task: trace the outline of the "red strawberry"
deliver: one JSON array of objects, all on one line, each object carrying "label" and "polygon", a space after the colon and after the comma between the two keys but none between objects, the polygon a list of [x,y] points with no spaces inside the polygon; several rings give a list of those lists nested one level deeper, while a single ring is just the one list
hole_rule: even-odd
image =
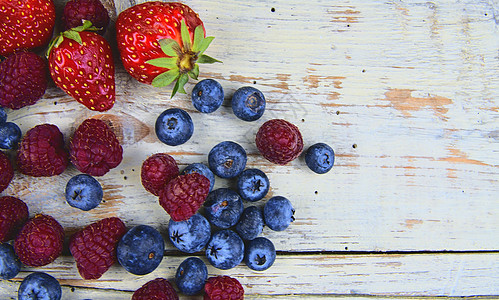
[{"label": "red strawberry", "polygon": [[199,17],[189,6],[176,2],[169,2],[152,1],[133,6],[119,14],[116,24],[118,47],[124,67],[130,75],[141,82],[159,87],[166,86],[177,80],[171,96],[178,92],[185,93],[184,86],[190,77],[197,79],[199,72],[199,67],[196,63],[213,63],[219,61],[203,54],[214,37],[205,37],[205,31],[203,23]]},{"label": "red strawberry", "polygon": [[77,169],[82,172],[94,176],[101,176],[105,174],[111,169],[116,167],[121,163],[123,155],[123,150],[116,136],[106,123],[99,119],[87,119],[80,125],[74,133],[70,143],[70,159]]},{"label": "red strawberry", "polygon": [[6,56],[20,49],[31,49],[43,46],[47,43],[51,36],[55,22],[55,7],[52,0],[25,0],[21,1],[15,0],[0,0],[0,55]]},{"label": "red strawberry", "polygon": [[116,248],[119,241],[126,232],[125,224],[118,217],[111,217],[99,221],[89,225],[80,231],[76,233],[71,237],[69,247],[71,253],[75,259],[78,270],[83,279],[98,279],[117,261],[116,254]]},{"label": "red strawberry", "polygon": [[179,298],[177,293],[170,282],[163,278],[157,278],[146,283],[140,288],[136,290],[132,296],[132,300],[178,300]]},{"label": "red strawberry", "polygon": [[143,163],[141,169],[141,180],[142,184],[146,190],[158,197],[160,192],[169,181],[179,175],[179,169],[177,163],[173,157],[165,153],[157,153],[147,158]]},{"label": "red strawberry", "polygon": [[285,165],[299,156],[303,149],[303,141],[299,128],[286,120],[278,119],[273,119],[264,123],[259,129],[256,135],[256,145],[262,155],[268,160],[276,164]]},{"label": "red strawberry", "polygon": [[213,277],[208,278],[204,288],[205,292],[204,296],[204,300],[237,300],[244,299],[244,289],[240,282],[236,279],[225,275]]},{"label": "red strawberry", "polygon": [[46,265],[52,262],[61,255],[63,249],[64,237],[64,232],[63,227],[52,217],[47,215],[39,214],[27,222],[22,228],[17,237],[14,244],[15,251],[19,258],[19,259],[24,265],[32,267],[38,267]]},{"label": "red strawberry", "polygon": [[51,124],[43,124],[36,126],[28,131],[22,139],[17,154],[17,162],[19,170],[22,174],[38,177],[47,177],[61,174],[66,168],[68,164],[68,154],[65,148],[63,136],[58,127]]},{"label": "red strawberry", "polygon": [[[5,153],[0,151],[0,193],[6,189],[9,185],[14,175],[14,171],[11,163],[9,159]],[[0,241],[1,243],[1,238]]]},{"label": "red strawberry", "polygon": [[65,31],[59,36],[53,40],[49,48],[48,53],[49,67],[52,78],[58,87],[91,110],[100,111],[108,110],[113,107],[115,100],[115,69],[110,45],[103,37],[92,31],[86,31],[97,29],[87,20],[84,25]]},{"label": "red strawberry", "polygon": [[26,204],[21,200],[17,198],[9,196],[0,197],[0,244],[8,240],[13,237],[17,234],[17,230],[26,222],[29,216],[28,212],[28,208]]},{"label": "red strawberry", "polygon": [[100,35],[104,33],[109,23],[110,18],[109,17],[108,12],[101,2],[98,0],[70,0],[65,4],[62,18],[63,30],[66,30],[83,25],[84,20],[88,20],[96,27],[100,29],[99,31]]}]

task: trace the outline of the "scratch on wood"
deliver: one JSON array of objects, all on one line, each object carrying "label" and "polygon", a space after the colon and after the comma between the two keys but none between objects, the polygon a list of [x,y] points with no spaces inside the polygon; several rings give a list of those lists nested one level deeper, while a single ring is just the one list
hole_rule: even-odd
[{"label": "scratch on wood", "polygon": [[331,22],[340,23],[357,23],[359,19],[360,11],[354,10],[354,8],[352,7],[347,9],[341,10],[328,10],[328,14],[332,15],[332,19]]},{"label": "scratch on wood", "polygon": [[343,80],[347,77],[339,76],[329,76],[315,75],[311,74],[304,77],[303,80],[307,85],[310,88],[318,88],[320,83],[324,83],[322,84],[326,87],[328,87],[332,86],[337,89],[341,89],[342,80]]},{"label": "scratch on wood", "polygon": [[412,96],[413,90],[407,89],[389,89],[385,94],[385,100],[390,102],[390,106],[401,112],[406,117],[412,116],[411,112],[420,110],[424,109],[428,107],[433,111],[436,116],[444,120],[448,118],[444,115],[449,111],[445,106],[453,103],[451,99],[444,97],[439,96],[417,97]]},{"label": "scratch on wood", "polygon": [[150,134],[151,130],[148,125],[129,115],[125,114],[118,116],[110,114],[99,114],[92,117],[93,118],[102,120],[108,124],[115,134],[119,141],[121,145],[133,144],[143,139]]},{"label": "scratch on wood", "polygon": [[447,149],[450,153],[450,157],[440,158],[439,161],[444,161],[454,163],[461,163],[477,165],[483,166],[487,166],[489,165],[481,161],[473,159],[470,159],[467,154],[458,149],[449,146]]},{"label": "scratch on wood", "polygon": [[422,224],[423,222],[422,220],[416,219],[407,219],[406,218],[404,226],[410,229],[411,229],[415,226],[414,225],[418,224]]}]

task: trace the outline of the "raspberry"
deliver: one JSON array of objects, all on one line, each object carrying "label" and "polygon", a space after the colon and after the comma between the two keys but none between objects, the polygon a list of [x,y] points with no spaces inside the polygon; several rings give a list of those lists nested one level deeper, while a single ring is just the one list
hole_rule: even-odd
[{"label": "raspberry", "polygon": [[244,288],[237,279],[224,275],[225,276],[210,277],[207,281],[204,288],[205,292],[204,297],[205,300],[233,300],[244,299]]},{"label": "raspberry", "polygon": [[132,297],[132,300],[178,300],[179,298],[177,293],[170,282],[163,278],[157,278],[146,283],[141,287],[135,291]]},{"label": "raspberry", "polygon": [[280,165],[284,165],[290,162],[299,156],[303,149],[303,140],[299,129],[291,123],[282,119],[273,119],[266,122],[261,126],[256,135],[256,145],[262,155],[269,161]]},{"label": "raspberry", "polygon": [[6,189],[9,185],[14,175],[14,171],[11,163],[9,159],[5,153],[0,151],[0,193]]},{"label": "raspberry", "polygon": [[17,231],[27,220],[29,216],[28,212],[28,208],[26,204],[21,200],[17,198],[9,196],[0,197],[0,244],[8,240],[16,235]]},{"label": "raspberry", "polygon": [[63,249],[64,237],[64,231],[62,226],[52,217],[48,215],[38,214],[24,225],[17,237],[14,244],[16,254],[18,255],[19,259],[24,265],[32,267],[38,267],[46,265],[52,262],[61,255]]},{"label": "raspberry", "polygon": [[159,197],[160,190],[172,179],[179,175],[179,169],[177,163],[173,157],[165,153],[158,153],[149,157],[143,162],[141,170],[141,180],[142,184],[146,190],[155,195]]},{"label": "raspberry", "polygon": [[70,145],[70,157],[71,161],[79,171],[94,176],[101,176],[105,174],[111,169],[116,167],[121,163],[123,155],[123,149],[116,136],[104,121],[97,119],[87,119],[78,127],[73,136]]},{"label": "raspberry", "polygon": [[98,279],[117,261],[116,252],[116,248],[119,241],[126,232],[125,224],[118,217],[111,217],[93,223],[76,233],[71,237],[69,247],[71,253],[75,259],[78,270],[83,279]]},{"label": "raspberry", "polygon": [[16,109],[35,104],[45,93],[47,86],[46,65],[43,59],[34,53],[30,52],[19,52],[9,56],[5,61],[0,64],[0,106]]},{"label": "raspberry", "polygon": [[66,3],[64,9],[62,19],[63,27],[63,31],[79,26],[83,25],[83,20],[91,21],[94,26],[98,28],[103,28],[99,31],[100,35],[104,33],[109,23],[110,18],[109,17],[108,12],[101,2],[98,0],[71,0]]},{"label": "raspberry", "polygon": [[17,161],[20,172],[26,175],[38,177],[47,177],[61,174],[66,168],[68,164],[68,154],[64,146],[64,139],[62,134],[57,126],[50,124],[44,124],[36,126],[28,131],[22,139],[17,154]]},{"label": "raspberry", "polygon": [[183,221],[188,219],[196,213],[205,200],[209,192],[210,182],[206,177],[198,173],[193,173],[189,174],[181,175],[171,180],[161,191],[159,197],[159,203],[166,211],[174,221]]}]

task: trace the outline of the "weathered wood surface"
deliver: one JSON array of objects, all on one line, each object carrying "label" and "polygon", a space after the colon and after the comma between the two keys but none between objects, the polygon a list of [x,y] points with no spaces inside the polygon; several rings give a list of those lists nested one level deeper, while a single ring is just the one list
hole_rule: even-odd
[{"label": "weathered wood surface", "polygon": [[[250,295],[324,294],[329,295],[357,294],[395,296],[422,296],[499,295],[497,255],[499,248],[499,171],[499,103],[499,3],[495,1],[365,1],[359,0],[319,1],[238,1],[183,1],[201,15],[208,33],[216,38],[206,53],[224,62],[202,68],[200,78],[215,78],[223,85],[227,98],[220,110],[208,115],[199,113],[193,108],[188,95],[178,95],[170,100],[171,87],[159,89],[136,82],[117,64],[117,103],[113,109],[103,114],[91,112],[53,86],[35,106],[8,112],[9,120],[16,122],[24,132],[41,122],[57,124],[67,139],[84,118],[101,117],[112,123],[124,146],[124,160],[120,166],[99,179],[104,188],[105,203],[90,212],[82,212],[68,206],[63,197],[66,181],[78,171],[71,167],[60,176],[42,179],[16,175],[12,184],[2,195],[14,195],[26,201],[32,214],[42,212],[53,215],[64,227],[68,235],[94,221],[110,216],[119,216],[129,227],[140,224],[152,225],[166,235],[168,216],[140,183],[140,166],[145,157],[158,152],[169,152],[182,167],[193,162],[206,162],[209,149],[222,140],[232,140],[241,144],[249,154],[248,166],[260,168],[268,174],[272,186],[269,194],[289,197],[296,209],[296,220],[288,230],[279,233],[266,229],[263,234],[274,242],[278,250],[294,254],[279,256],[277,265],[266,272],[257,274],[242,266],[228,272],[210,269],[213,274],[230,274],[240,278]],[[300,127],[306,147],[316,142],[326,142],[336,150],[336,165],[329,174],[317,175],[308,170],[302,157],[284,167],[272,165],[259,156],[253,137],[262,122],[274,118],[284,118]],[[174,256],[150,277],[132,277],[116,266],[100,281],[85,282],[80,279],[70,257],[64,257],[46,268],[81,295],[95,295],[95,299],[126,299],[132,290],[153,276],[170,276],[183,257]],[[154,134],[154,123],[158,115],[169,106],[186,109],[194,120],[195,131],[191,141],[173,148],[160,143]],[[235,89],[250,84],[265,93],[268,108],[262,119],[252,123],[243,122],[234,116],[230,107],[230,98]],[[488,250],[487,254],[366,255],[374,251],[412,252],[446,250],[463,252]],[[137,1],[106,1],[114,16]],[[0,291],[14,292],[18,279],[13,282],[0,282]],[[344,256],[314,256],[317,251],[333,252],[344,251]],[[216,187],[232,186],[233,182],[217,178]],[[366,252],[365,256],[349,255],[350,251]],[[112,27],[107,38],[115,44]]]}]

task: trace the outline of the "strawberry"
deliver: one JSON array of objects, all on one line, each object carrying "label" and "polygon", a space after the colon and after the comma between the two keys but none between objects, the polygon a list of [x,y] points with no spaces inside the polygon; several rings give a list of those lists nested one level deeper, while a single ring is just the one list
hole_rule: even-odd
[{"label": "strawberry", "polygon": [[50,40],[55,23],[55,7],[52,0],[25,0],[21,1],[13,0],[0,0],[0,55],[6,56],[13,53],[18,50],[25,49],[33,49],[44,45]]},{"label": "strawberry", "polygon": [[178,92],[185,93],[184,86],[190,77],[196,80],[199,74],[199,68],[198,63],[212,63],[220,61],[203,54],[213,39],[213,37],[205,37],[205,29],[203,23],[197,14],[189,7],[181,3],[153,1],[133,6],[120,13],[116,22],[116,27],[118,47],[124,67],[131,76],[141,82],[158,87],[166,86],[177,80],[172,92],[172,97]]},{"label": "strawberry", "polygon": [[106,111],[113,107],[115,100],[115,69],[110,45],[105,39],[94,31],[99,29],[92,26],[91,22],[85,21],[83,25],[71,29],[63,32],[59,36],[54,39],[49,47],[48,54],[49,67],[51,75],[57,86],[64,90],[66,93],[91,110],[100,111]]}]

